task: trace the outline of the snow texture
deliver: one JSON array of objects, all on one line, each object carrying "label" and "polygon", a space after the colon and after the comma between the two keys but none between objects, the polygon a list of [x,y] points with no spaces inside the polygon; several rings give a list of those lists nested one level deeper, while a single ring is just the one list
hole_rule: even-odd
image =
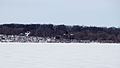
[{"label": "snow texture", "polygon": [[109,44],[91,43],[0,43],[0,68],[120,68],[120,44]]}]

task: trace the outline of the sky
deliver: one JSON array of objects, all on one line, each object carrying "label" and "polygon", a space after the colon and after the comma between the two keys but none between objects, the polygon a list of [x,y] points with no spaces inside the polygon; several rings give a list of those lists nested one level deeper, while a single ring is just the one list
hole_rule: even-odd
[{"label": "sky", "polygon": [[120,27],[120,0],[0,0],[0,24],[16,23],[19,24],[53,24],[57,25],[61,24],[70,25],[76,25],[93,26],[105,26],[110,27]]}]

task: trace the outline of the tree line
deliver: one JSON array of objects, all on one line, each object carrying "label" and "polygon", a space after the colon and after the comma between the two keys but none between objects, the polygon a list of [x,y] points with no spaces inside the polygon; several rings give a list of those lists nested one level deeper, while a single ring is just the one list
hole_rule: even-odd
[{"label": "tree line", "polygon": [[120,28],[111,27],[107,28],[108,27],[103,27],[87,26],[82,26],[76,25],[72,26],[62,25],[44,24],[4,24],[0,25],[0,34],[11,35],[20,35],[20,33],[24,33],[28,31],[32,32],[30,34],[30,36],[47,37],[56,37],[58,39],[73,40],[73,39],[78,40],[84,40],[97,41],[99,42],[106,41],[114,43],[119,43],[120,41]]}]

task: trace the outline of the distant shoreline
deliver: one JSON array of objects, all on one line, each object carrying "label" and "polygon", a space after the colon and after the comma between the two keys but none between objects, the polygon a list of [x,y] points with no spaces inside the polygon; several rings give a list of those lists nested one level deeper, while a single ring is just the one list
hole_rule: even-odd
[{"label": "distant shoreline", "polygon": [[77,25],[69,26],[63,24],[63,25],[44,24],[2,24],[4,25],[0,25],[0,36],[1,34],[0,40],[4,41],[8,40],[7,41],[19,42],[23,41],[21,42],[32,42],[47,41],[53,43],[51,42],[57,43],[55,42],[60,43],[58,42],[67,43],[75,42],[84,43],[96,42],[103,43],[120,43],[120,28],[112,27],[104,27],[88,26],[81,26]]}]

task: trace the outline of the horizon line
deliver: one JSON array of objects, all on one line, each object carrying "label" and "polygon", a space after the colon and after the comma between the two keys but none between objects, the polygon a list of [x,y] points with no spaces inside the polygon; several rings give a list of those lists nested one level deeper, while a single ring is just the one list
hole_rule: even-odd
[{"label": "horizon line", "polygon": [[110,27],[120,28],[120,26],[109,26],[97,25],[88,25],[76,24],[63,24],[65,23],[57,24],[52,23],[48,22],[50,23],[46,22],[47,23],[40,22],[36,22],[30,23],[32,22],[28,23],[30,22],[9,22],[1,23],[0,21],[0,25],[9,24],[21,24],[25,25],[36,24],[42,24],[40,25],[45,24],[49,24],[56,25],[60,25],[73,26],[81,26],[94,27],[103,27],[112,28]]}]

